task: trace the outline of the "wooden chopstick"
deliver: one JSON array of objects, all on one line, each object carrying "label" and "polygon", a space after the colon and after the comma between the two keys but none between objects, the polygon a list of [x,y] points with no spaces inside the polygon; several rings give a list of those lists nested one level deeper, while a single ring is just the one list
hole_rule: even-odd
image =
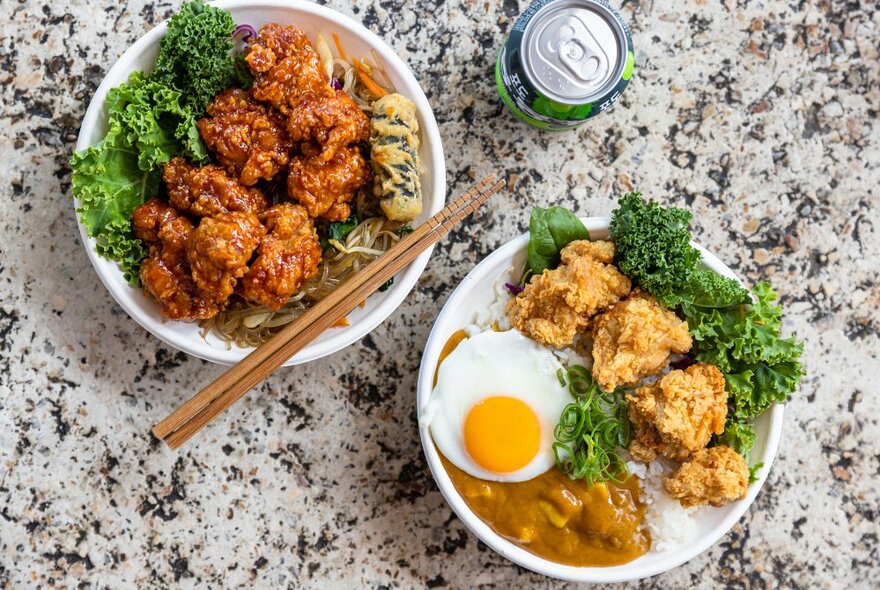
[{"label": "wooden chopstick", "polygon": [[349,313],[361,302],[467,217],[504,186],[505,182],[493,174],[481,181],[409,234],[377,259],[353,276],[308,310],[186,402],[153,428],[152,433],[174,450],[180,446],[319,335]]}]

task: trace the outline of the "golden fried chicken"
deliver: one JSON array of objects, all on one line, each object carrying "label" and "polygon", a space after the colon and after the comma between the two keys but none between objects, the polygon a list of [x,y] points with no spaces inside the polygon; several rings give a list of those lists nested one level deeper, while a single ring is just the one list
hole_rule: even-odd
[{"label": "golden fried chicken", "polygon": [[[303,143],[303,150],[305,154],[311,150],[320,151],[313,156],[325,161],[330,160],[340,149],[354,142],[367,141],[370,133],[369,120],[357,104],[342,90],[337,90],[330,96],[308,93],[302,96],[291,106],[287,124],[287,131],[292,141]],[[316,145],[320,150],[313,150]]]},{"label": "golden fried chicken", "polygon": [[718,507],[746,497],[749,479],[749,469],[744,458],[730,447],[722,445],[699,450],[671,476],[665,480],[664,487],[669,494],[677,498],[684,507],[706,504]]},{"label": "golden fried chicken", "polygon": [[241,295],[249,301],[262,304],[272,309],[279,309],[301,287],[302,283],[316,274],[323,253],[314,226],[305,208],[289,203],[282,203],[269,208],[261,217],[269,231],[261,240],[257,250],[258,256],[241,282]]},{"label": "golden fried chicken", "polygon": [[712,435],[723,433],[727,411],[727,395],[723,374],[716,366],[704,363],[697,363],[684,370],[672,370],[655,383],[641,387],[627,396],[628,413],[634,429],[634,435],[629,450],[634,459],[646,462],[654,460],[658,454],[674,460],[684,460],[707,445]]},{"label": "golden fried chicken", "polygon": [[208,105],[206,109],[209,116],[198,121],[198,127],[202,138],[210,151],[216,155],[219,162],[232,176],[238,178],[243,185],[251,186],[261,179],[270,180],[280,170],[288,164],[291,144],[284,127],[285,121],[277,112],[254,100],[246,90],[234,88],[221,92]]},{"label": "golden fried chicken", "polygon": [[266,231],[256,216],[250,213],[236,211],[203,218],[191,235],[186,247],[187,257],[192,273],[192,278],[199,290],[220,304],[225,303],[233,291],[237,282],[248,270],[247,264]]},{"label": "golden fried chicken", "polygon": [[132,215],[133,233],[149,245],[149,253],[140,266],[140,278],[146,294],[160,303],[162,315],[168,319],[188,321],[213,317],[220,311],[216,302],[199,291],[192,279],[186,255],[186,246],[194,229],[189,220],[174,209],[158,199],[153,199],[135,208]]},{"label": "golden fried chicken", "polygon": [[348,204],[354,197],[359,189],[365,185],[371,177],[371,171],[357,146],[349,146],[341,149],[331,160],[325,162],[316,158],[294,157],[290,164],[287,183],[288,193],[291,199],[304,206],[312,218],[323,217],[331,221],[345,221],[351,212]]},{"label": "golden fried chicken", "polygon": [[331,97],[336,93],[329,83],[329,79],[321,64],[320,59],[303,30],[293,26],[270,23],[261,27],[258,36],[247,46],[245,60],[253,76],[252,94],[258,100],[270,103],[284,115],[290,115],[291,107],[297,104],[304,93],[322,97]]},{"label": "golden fried chicken", "polygon": [[657,374],[668,366],[671,353],[684,353],[691,349],[692,342],[687,322],[680,320],[675,313],[660,306],[654,298],[637,289],[628,298],[617,303],[604,313],[593,319],[592,326],[593,346],[592,353],[594,364],[591,372],[602,389],[609,392],[622,385],[632,385],[644,377]]},{"label": "golden fried chicken", "polygon": [[260,190],[246,187],[236,180],[228,176],[222,167],[211,164],[200,167],[193,166],[180,157],[175,157],[164,166],[163,178],[167,186],[171,204],[181,211],[185,211],[198,216],[206,217],[234,211],[239,211],[258,214],[266,208],[267,204],[266,198]]},{"label": "golden fried chicken", "polygon": [[613,304],[630,291],[630,281],[613,266],[614,248],[612,242],[580,240],[569,243],[561,252],[561,263],[559,267],[533,277],[522,293],[508,303],[508,316],[512,326],[540,343],[560,348],[570,345],[576,332],[584,329],[593,315]]}]

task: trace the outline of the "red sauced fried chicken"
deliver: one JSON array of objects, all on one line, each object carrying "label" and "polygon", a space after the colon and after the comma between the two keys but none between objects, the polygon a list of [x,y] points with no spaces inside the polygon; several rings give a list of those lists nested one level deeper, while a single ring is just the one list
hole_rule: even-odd
[{"label": "red sauced fried chicken", "polygon": [[216,155],[218,161],[233,177],[237,177],[243,185],[251,186],[261,179],[270,180],[288,164],[291,143],[287,135],[284,118],[274,110],[254,100],[247,91],[235,88],[221,92],[209,104],[206,109],[209,116],[199,120],[198,125],[201,136],[210,151]]},{"label": "red sauced fried chicken", "polygon": [[232,211],[240,211],[258,214],[266,208],[267,204],[266,198],[260,190],[246,187],[234,178],[230,178],[222,167],[211,164],[199,167],[193,166],[180,157],[175,157],[164,166],[163,178],[167,186],[171,204],[179,210],[199,216],[211,216]]},{"label": "red sauced fried chicken", "polygon": [[313,155],[324,161],[330,160],[339,149],[353,142],[364,141],[369,138],[369,119],[347,94],[330,86],[330,80],[321,65],[319,57],[303,31],[297,27],[274,24],[262,26],[257,37],[248,47],[245,59],[254,77],[252,92],[254,98],[271,104],[287,117],[287,132],[294,143],[309,142],[320,146],[320,152]]},{"label": "red sauced fried chicken", "polygon": [[149,252],[140,269],[140,278],[146,294],[160,303],[162,316],[170,319],[188,321],[213,317],[219,312],[219,306],[212,298],[201,293],[192,278],[186,255],[186,246],[193,231],[193,227],[189,220],[172,207],[157,199],[153,199],[135,208],[132,217],[133,233],[148,244]]},{"label": "red sauced fried chicken", "polygon": [[193,231],[187,244],[187,258],[191,267],[193,280],[202,293],[210,297],[219,304],[223,304],[232,294],[238,279],[242,277],[248,270],[247,264],[266,230],[255,215],[245,212],[230,212],[202,219],[197,228]]},{"label": "red sauced fried chicken", "polygon": [[245,299],[255,303],[260,303],[272,309],[279,309],[295,293],[299,290],[303,283],[317,273],[322,253],[320,243],[311,220],[303,207],[288,203],[282,203],[267,210],[261,217],[269,231],[261,240],[257,250],[257,257],[241,281],[241,293]]},{"label": "red sauced fried chicken", "polygon": [[344,221],[351,215],[349,203],[355,196],[358,190],[371,179],[371,170],[357,146],[350,146],[341,149],[333,158],[326,162],[318,159],[299,156],[292,159],[287,183],[288,193],[291,199],[304,206],[312,218],[321,217],[331,221]]}]

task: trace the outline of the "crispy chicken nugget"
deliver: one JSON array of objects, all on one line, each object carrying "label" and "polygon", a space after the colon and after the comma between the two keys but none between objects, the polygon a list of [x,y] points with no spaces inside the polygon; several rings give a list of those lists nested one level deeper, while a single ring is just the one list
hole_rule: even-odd
[{"label": "crispy chicken nugget", "polygon": [[692,342],[687,322],[679,319],[676,314],[660,306],[654,298],[637,289],[626,299],[617,303],[609,310],[595,318],[592,323],[593,347],[593,375],[604,391],[613,391],[617,386],[634,384],[644,377],[657,374],[668,366],[671,353],[684,353],[691,349]]},{"label": "crispy chicken nugget", "polygon": [[658,454],[674,460],[684,460],[707,445],[712,435],[723,433],[727,411],[727,395],[723,373],[712,364],[697,363],[684,370],[671,371],[654,384],[643,386],[627,396],[628,413],[634,428],[634,437],[629,449],[632,456],[637,460],[647,462],[655,459]]},{"label": "crispy chicken nugget", "polygon": [[622,275],[612,263],[614,256],[614,247],[611,242],[580,240],[569,243],[561,252],[561,263],[559,267],[533,277],[522,293],[508,303],[508,317],[514,327],[540,343],[560,348],[570,345],[576,333],[585,328],[593,315],[613,304],[630,291],[631,285],[629,279]]},{"label": "crispy chicken nugget", "polygon": [[683,507],[705,504],[719,507],[746,497],[749,479],[749,470],[744,458],[730,447],[722,445],[699,450],[671,476],[665,480],[664,487],[672,496],[678,498]]}]

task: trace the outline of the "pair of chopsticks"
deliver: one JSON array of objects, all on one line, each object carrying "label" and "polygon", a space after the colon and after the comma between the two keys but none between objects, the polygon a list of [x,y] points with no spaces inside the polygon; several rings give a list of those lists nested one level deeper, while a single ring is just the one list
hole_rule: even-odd
[{"label": "pair of chopsticks", "polygon": [[377,259],[350,278],[294,321],[289,324],[168,416],[153,428],[152,433],[174,450],[179,447],[323,332],[331,327],[428,248],[432,246],[503,187],[506,182],[493,174],[473,186],[460,197],[405,237]]}]

